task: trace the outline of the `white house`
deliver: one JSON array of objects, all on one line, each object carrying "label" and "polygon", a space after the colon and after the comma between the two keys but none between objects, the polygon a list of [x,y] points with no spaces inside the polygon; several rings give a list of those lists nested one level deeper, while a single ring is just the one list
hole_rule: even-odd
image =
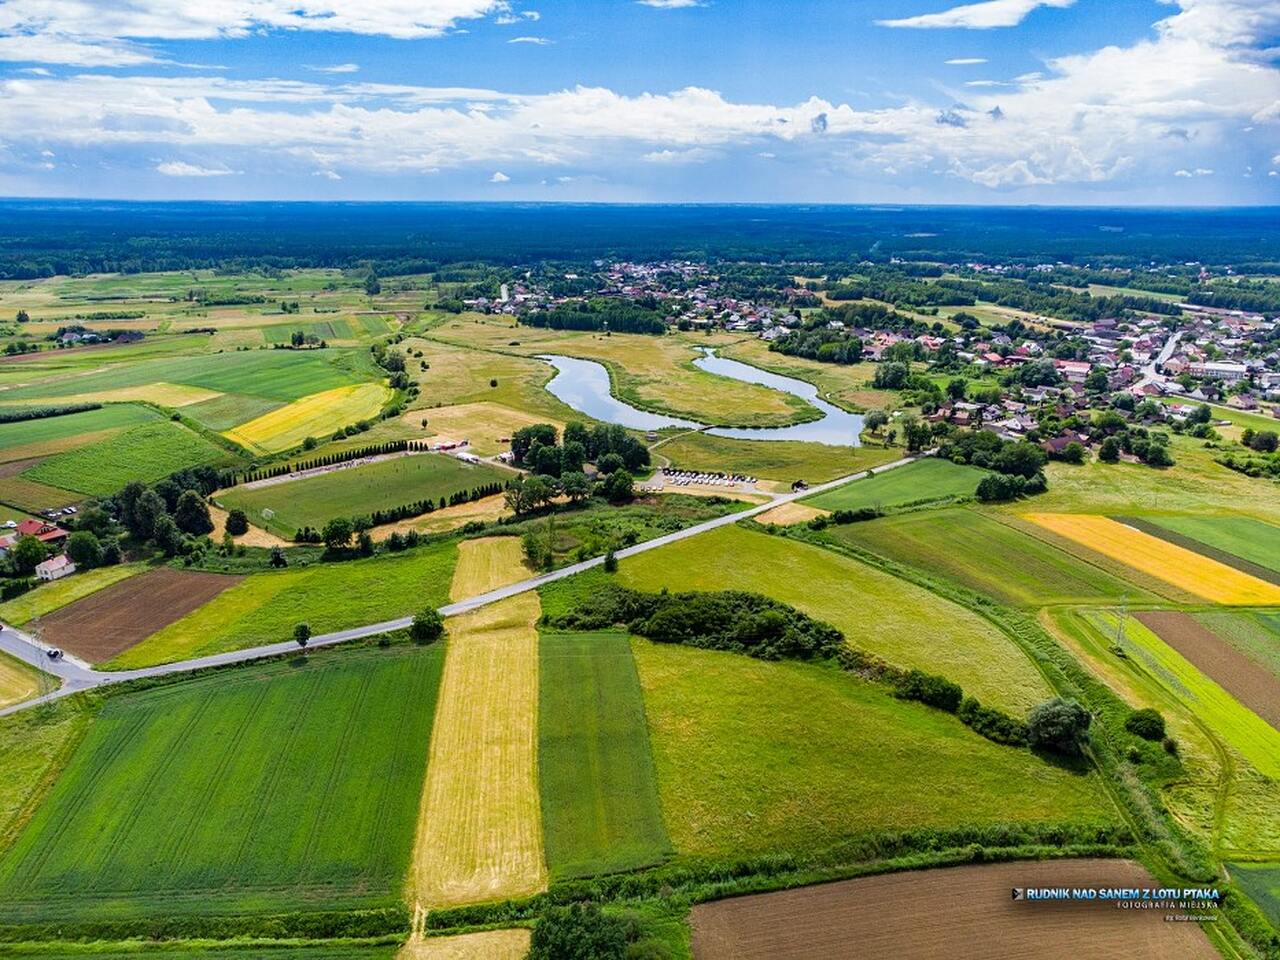
[{"label": "white house", "polygon": [[37,578],[44,581],[53,581],[74,573],[76,569],[75,565],[64,553],[37,564],[35,570]]}]

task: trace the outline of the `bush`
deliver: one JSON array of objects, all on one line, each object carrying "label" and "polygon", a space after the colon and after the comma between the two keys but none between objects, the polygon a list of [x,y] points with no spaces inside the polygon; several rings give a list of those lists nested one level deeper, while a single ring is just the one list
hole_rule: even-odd
[{"label": "bush", "polygon": [[1070,756],[1080,755],[1092,718],[1088,711],[1075,699],[1052,698],[1038,705],[1032,710],[1028,720],[1028,741],[1032,746]]},{"label": "bush", "polygon": [[435,608],[426,608],[417,613],[414,617],[409,629],[410,636],[417,644],[428,644],[434,642],[442,637],[444,633],[444,620]]},{"label": "bush", "polygon": [[957,711],[958,718],[977,733],[994,742],[1017,746],[1025,745],[1028,741],[1028,725],[1023,721],[1008,715],[997,709],[984,706],[974,697],[965,697]]},{"label": "bush", "polygon": [[959,685],[940,676],[927,674],[917,669],[911,669],[895,683],[895,695],[901,699],[914,700],[954,714],[960,705],[963,697],[963,691]]},{"label": "bush", "polygon": [[234,536],[239,536],[248,532],[249,525],[245,511],[238,508],[231,510],[228,514],[225,527],[226,531]]},{"label": "bush", "polygon": [[566,907],[552,908],[540,918],[534,928],[528,960],[624,960],[628,955],[628,945],[639,938],[638,924],[628,917],[604,913],[596,904],[574,904]]},{"label": "bush", "polygon": [[1165,722],[1163,716],[1156,710],[1152,708],[1142,708],[1131,713],[1125,721],[1124,727],[1127,731],[1147,740],[1154,741],[1162,740],[1165,735]]},{"label": "bush", "polygon": [[604,558],[603,567],[606,573],[615,573],[618,568],[618,560],[614,551],[611,548],[606,554]]}]

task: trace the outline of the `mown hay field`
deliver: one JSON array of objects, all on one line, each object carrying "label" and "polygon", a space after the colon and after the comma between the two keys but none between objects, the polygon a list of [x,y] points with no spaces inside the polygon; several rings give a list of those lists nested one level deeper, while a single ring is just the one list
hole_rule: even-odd
[{"label": "mown hay field", "polygon": [[110,699],[28,825],[0,860],[0,919],[7,922],[113,920],[150,916],[220,915],[396,905],[409,859],[418,800],[442,659],[442,649],[405,646],[388,650],[371,648],[313,655],[304,662],[279,662],[235,670]]},{"label": "mown hay field", "polygon": [[670,461],[673,466],[688,470],[735,473],[769,479],[789,484],[796,480],[804,480],[811,484],[828,481],[865,470],[899,458],[903,450],[869,446],[859,448],[831,446],[797,441],[740,440],[713,436],[699,431],[690,431],[658,445],[653,453]]},{"label": "mown hay field", "polygon": [[[420,811],[410,895],[428,909],[532,894],[546,887],[537,775],[538,706],[538,638],[535,624],[541,612],[536,593],[527,593],[451,619],[439,706],[430,743],[430,757]],[[414,746],[426,752],[425,742]]]},{"label": "mown hay field", "polygon": [[982,470],[931,457],[867,478],[855,481],[804,501],[810,505],[830,511],[866,508],[889,508],[910,504],[973,496],[978,484],[987,473]]},{"label": "mown hay field", "polygon": [[866,831],[1019,822],[1110,822],[1113,815],[1096,777],[1050,765],[1025,749],[997,745],[972,732],[951,715],[892,697],[883,687],[819,666],[761,661],[735,654],[632,641],[643,693],[666,830],[678,854],[739,857],[765,852],[817,850]]},{"label": "mown hay field", "polygon": [[527,928],[492,930],[446,937],[412,938],[397,955],[397,960],[524,960],[530,949],[531,933]]},{"label": "mown hay field", "polygon": [[93,496],[106,496],[116,493],[131,481],[154,482],[184,468],[227,461],[230,454],[178,423],[162,421],[137,425],[105,440],[51,457],[26,471],[23,476],[37,482]]},{"label": "mown hay field", "polygon": [[408,361],[407,370],[421,388],[421,395],[404,421],[412,425],[415,433],[420,430],[423,417],[430,418],[436,410],[450,406],[477,403],[492,403],[533,416],[540,422],[565,422],[583,417],[543,389],[554,373],[549,364],[529,358],[478,350],[432,340],[413,338],[403,344],[407,350],[424,352],[424,358]]},{"label": "mown hay field", "polygon": [[1238,516],[1183,516],[1179,515],[1150,518],[1159,526],[1280,574],[1280,527],[1248,517]]},{"label": "mown hay field", "polygon": [[628,636],[621,633],[541,633],[538,766],[547,865],[553,878],[558,879],[622,872],[658,863],[671,852],[659,805],[642,694]]},{"label": "mown hay field", "polygon": [[159,419],[159,413],[135,404],[118,404],[84,412],[54,417],[0,424],[0,460],[6,461],[19,460],[61,451],[79,445],[79,438],[88,435],[101,440],[103,432]]},{"label": "mown hay field", "polygon": [[798,501],[791,501],[775,507],[759,515],[756,519],[762,524],[775,524],[781,526],[791,526],[809,522],[811,520],[828,515],[828,511],[820,509]]},{"label": "mown hay field", "polygon": [[501,442],[503,438],[509,438],[517,430],[538,423],[551,423],[559,432],[563,432],[564,422],[491,402],[478,402],[423,410],[415,410],[404,415],[404,420],[412,427],[423,427],[423,434],[436,440],[469,441],[472,452],[482,456],[491,456],[507,450],[510,444]]},{"label": "mown hay field", "polygon": [[112,404],[143,402],[172,407],[183,407],[211,400],[219,396],[218,392],[189,385],[160,382],[110,389],[102,389],[56,397],[59,403],[89,403],[94,402]]},{"label": "mown hay field", "polygon": [[842,630],[850,644],[878,655],[896,664],[946,676],[985,703],[1019,714],[1050,695],[1049,688],[1028,657],[1005,636],[972,613],[924,589],[855,560],[813,545],[729,526],[624,560],[618,573],[622,583],[639,589],[702,590],[735,589],[762,593],[789,604]]},{"label": "mown hay field", "polygon": [[0,621],[22,627],[35,619],[46,615],[121,581],[142,573],[148,568],[146,564],[141,562],[94,568],[59,580],[41,584],[32,590],[0,605]]},{"label": "mown hay field", "polygon": [[128,669],[287,640],[298,622],[309,622],[315,635],[391,619],[445,604],[458,550],[452,542],[442,542],[400,553],[336,564],[324,564],[253,575],[105,664],[106,669]]},{"label": "mown hay field", "polygon": [[39,688],[39,678],[36,670],[4,653],[0,653],[0,707],[24,701],[35,695]]},{"label": "mown hay field", "polygon": [[329,473],[252,488],[242,486],[230,488],[218,494],[217,501],[227,509],[240,508],[254,524],[284,537],[293,537],[304,525],[319,529],[331,518],[369,515],[373,510],[394,508],[426,499],[438,503],[438,499],[496,482],[504,482],[512,473],[484,464],[470,464],[444,454],[414,453],[359,466],[336,469]]},{"label": "mown hay field", "polygon": [[894,957],[903,960],[934,960],[945,956],[972,955],[997,960],[1209,960],[1220,956],[1202,930],[1193,923],[1169,923],[1159,910],[1119,910],[1096,903],[1072,902],[1041,904],[1011,901],[1010,888],[1073,886],[1139,888],[1160,886],[1145,868],[1131,861],[1091,860],[1055,860],[969,866],[888,874],[696,905],[692,914],[694,956],[699,960],[806,960],[817,957]]},{"label": "mown hay field", "polygon": [[1280,604],[1280,585],[1271,584],[1196,553],[1105,517],[1088,515],[1032,513],[1026,518],[1055,533],[1075,541],[1102,555],[1122,562],[1146,574],[1157,577],[1199,597],[1226,605],[1259,605]]},{"label": "mown hay field", "polygon": [[521,543],[519,537],[507,536],[463,540],[458,543],[458,559],[450,589],[450,600],[457,601],[479,595],[502,586],[519,581],[530,573],[525,565]]},{"label": "mown hay field", "polygon": [[1121,598],[1154,598],[1141,589],[1042,540],[1011,526],[1006,520],[959,508],[925,513],[913,513],[827,529],[827,535],[904,564],[918,568],[1010,604],[1035,607],[1049,604],[1078,603]]}]

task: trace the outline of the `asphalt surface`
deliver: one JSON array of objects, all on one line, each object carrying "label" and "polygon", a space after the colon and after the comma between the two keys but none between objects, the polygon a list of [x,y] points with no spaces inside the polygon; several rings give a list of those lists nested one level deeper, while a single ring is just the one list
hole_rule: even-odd
[{"label": "asphalt surface", "polygon": [[[161,677],[230,665],[297,652],[298,646],[293,640],[128,671],[100,671],[66,653],[56,661],[48,656],[48,647],[16,628],[5,626],[0,629],[0,650],[62,680],[62,686],[49,694],[0,709],[1,717],[89,689],[145,678]],[[767,502],[617,551],[618,558],[629,557],[714,530],[763,513],[780,505],[832,489],[868,475],[871,471],[862,471],[797,492],[776,495]],[[447,617],[467,612],[538,588],[603,564],[605,557],[599,556],[440,607],[440,615]],[[412,621],[412,615],[311,637],[306,649],[315,649],[407,628]],[[913,455],[873,469],[877,474],[900,467],[918,458]]]}]

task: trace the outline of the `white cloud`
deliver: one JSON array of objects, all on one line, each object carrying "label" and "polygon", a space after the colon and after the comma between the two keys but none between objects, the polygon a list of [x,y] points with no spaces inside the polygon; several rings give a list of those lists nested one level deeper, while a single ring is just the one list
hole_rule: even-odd
[{"label": "white cloud", "polygon": [[985,58],[975,57],[967,57],[965,58],[955,58],[944,61],[945,65],[978,65],[985,64],[989,61]]},{"label": "white cloud", "polygon": [[534,36],[521,36],[507,40],[509,44],[547,45],[553,42],[546,38]]},{"label": "white cloud", "polygon": [[321,169],[313,171],[313,176],[319,177],[333,181],[340,181],[343,179],[341,175],[332,169]]},{"label": "white cloud", "polygon": [[1184,169],[1180,169],[1174,172],[1174,177],[1185,178],[1190,178],[1194,175],[1188,170]]},{"label": "white cloud", "polygon": [[638,4],[658,9],[679,9],[702,6],[702,0],[637,0]]},{"label": "white cloud", "polygon": [[497,184],[509,182],[511,178],[507,175],[500,171],[495,171],[490,178],[489,182]]},{"label": "white cloud", "polygon": [[327,66],[308,66],[307,69],[316,72],[328,74],[351,74],[359,72],[360,68],[359,64],[353,63],[345,63]]},{"label": "white cloud", "polygon": [[196,165],[181,161],[170,161],[159,163],[154,169],[165,176],[183,178],[206,178],[232,175],[234,171],[224,168],[213,168]]},{"label": "white cloud", "polygon": [[680,164],[705,162],[715,156],[713,152],[704,148],[695,147],[682,150],[665,149],[644,154],[641,159],[646,163],[675,165]]},{"label": "white cloud", "polygon": [[1032,12],[1041,7],[1062,8],[1072,6],[1076,0],[984,0],[977,2],[954,7],[944,11],[905,18],[876,21],[880,25],[889,27],[927,29],[950,28],[986,29],[1016,26]]}]

